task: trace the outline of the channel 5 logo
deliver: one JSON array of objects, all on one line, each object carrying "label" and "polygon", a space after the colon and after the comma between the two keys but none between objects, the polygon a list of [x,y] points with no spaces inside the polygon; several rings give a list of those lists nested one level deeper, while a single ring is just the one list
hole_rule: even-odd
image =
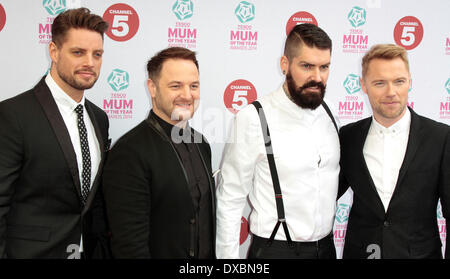
[{"label": "channel 5 logo", "polygon": [[0,31],[2,30],[6,23],[6,13],[2,5],[0,3]]},{"label": "channel 5 logo", "polygon": [[411,50],[417,47],[421,43],[424,33],[424,29],[420,20],[413,16],[407,16],[400,19],[397,23],[394,29],[394,39],[397,45],[404,47],[407,50]]},{"label": "channel 5 logo", "polygon": [[103,15],[104,20],[109,23],[110,27],[105,34],[114,41],[122,42],[127,41],[134,37],[137,32],[139,28],[139,17],[135,9],[127,4],[119,3],[120,4],[115,4],[106,9]]}]

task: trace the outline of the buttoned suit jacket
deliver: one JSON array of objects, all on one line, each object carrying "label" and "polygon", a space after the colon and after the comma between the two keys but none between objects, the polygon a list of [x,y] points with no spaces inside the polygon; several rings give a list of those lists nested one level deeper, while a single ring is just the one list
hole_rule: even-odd
[{"label": "buttoned suit jacket", "polygon": [[[437,222],[437,207],[439,198],[442,205],[442,213],[445,218],[450,218],[450,131],[449,126],[418,115],[410,108],[411,116],[410,132],[405,156],[399,172],[397,183],[388,207],[386,211],[376,189],[365,161],[363,153],[364,144],[372,121],[371,117],[348,125],[340,129],[341,157],[341,167],[339,196],[343,194],[350,185],[353,192],[353,202],[349,216],[343,254],[343,258],[442,258],[440,235]],[[447,233],[445,258],[449,258],[449,235]]]},{"label": "buttoned suit jacket", "polygon": [[[105,166],[103,180],[106,208],[112,235],[111,245],[114,257],[119,258],[187,259],[196,257],[194,253],[197,242],[195,235],[195,228],[198,221],[188,184],[188,178],[182,162],[171,140],[166,134],[153,115],[151,113],[148,118],[122,136],[112,148]],[[208,176],[209,186],[211,193],[211,213],[213,234],[211,237],[213,250],[215,246],[215,189],[211,166],[211,152],[210,145],[200,133],[196,132],[202,141],[194,144],[199,153],[203,167]]]},{"label": "buttoned suit jacket", "polygon": [[30,90],[0,103],[0,258],[76,258],[82,233],[84,251],[87,258],[108,256],[107,225],[103,210],[102,191],[99,191],[102,167],[108,147],[108,118],[102,110],[86,99],[85,107],[93,124],[101,152],[101,161],[98,173],[93,175],[94,181],[85,206],[81,202],[80,182],[76,156],[69,134],[62,117],[47,85],[44,77],[34,88]]}]

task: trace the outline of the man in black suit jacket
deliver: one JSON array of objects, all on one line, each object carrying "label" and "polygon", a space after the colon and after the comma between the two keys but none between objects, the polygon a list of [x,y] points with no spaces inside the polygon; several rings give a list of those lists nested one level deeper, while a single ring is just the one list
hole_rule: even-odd
[{"label": "man in black suit jacket", "polygon": [[148,118],[123,136],[112,149],[105,166],[103,180],[106,208],[112,234],[112,251],[115,258],[215,258],[215,203],[214,182],[211,169],[211,150],[209,145],[201,134],[189,127],[187,120],[191,118],[198,105],[200,94],[198,64],[194,52],[184,48],[173,47],[163,50],[149,60],[147,67],[149,77],[147,85],[152,98],[153,107]]},{"label": "man in black suit jacket", "polygon": [[[103,210],[102,192],[98,190],[102,165],[108,148],[108,120],[106,114],[99,108],[84,98],[84,90],[92,87],[98,78],[102,60],[103,46],[103,34],[108,25],[99,15],[90,14],[89,9],[82,8],[61,13],[54,21],[52,31],[53,38],[49,46],[49,50],[52,63],[50,73],[39,82],[33,89],[0,103],[0,258],[92,258],[107,255],[107,228]],[[77,107],[84,104],[85,111],[80,107],[82,125],[75,110],[66,110],[71,106]],[[81,137],[77,125],[83,128]],[[81,151],[82,147],[90,150]]]},{"label": "man in black suit jacket", "polygon": [[[408,92],[410,84],[409,65],[406,50],[396,45],[376,45],[363,57],[361,85],[363,90],[368,96],[374,116],[351,124],[340,129],[341,153],[340,195],[344,193],[350,185],[354,193],[353,203],[349,218],[343,254],[343,258],[381,258],[385,259],[400,258],[442,258],[441,245],[437,222],[437,205],[440,198],[444,218],[450,218],[450,127],[418,115],[411,109],[407,109]],[[445,258],[449,258],[450,254],[449,247],[450,239],[447,234]]]}]

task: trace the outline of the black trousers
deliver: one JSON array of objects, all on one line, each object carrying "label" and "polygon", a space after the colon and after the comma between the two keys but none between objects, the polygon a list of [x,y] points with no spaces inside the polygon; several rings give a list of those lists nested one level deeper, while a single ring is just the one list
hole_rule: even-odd
[{"label": "black trousers", "polygon": [[270,246],[268,244],[269,239],[260,237],[253,235],[253,239],[249,251],[248,258],[251,259],[336,259],[336,253],[332,232],[329,235],[319,241],[309,242],[293,242],[291,246],[285,241],[274,240]]}]

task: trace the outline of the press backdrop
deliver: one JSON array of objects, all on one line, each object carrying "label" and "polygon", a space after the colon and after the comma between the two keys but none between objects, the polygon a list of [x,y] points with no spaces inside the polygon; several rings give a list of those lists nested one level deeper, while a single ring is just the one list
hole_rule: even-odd
[{"label": "press backdrop", "polygon": [[[361,58],[371,45],[378,43],[395,43],[408,49],[412,78],[409,104],[417,113],[450,125],[450,0],[413,1],[409,0],[324,0],[320,1],[288,0],[269,1],[257,0],[242,1],[238,0],[132,0],[128,1],[92,0],[0,0],[0,81],[2,85],[0,101],[9,98],[33,87],[49,69],[48,43],[51,39],[51,25],[55,16],[66,9],[83,6],[104,17],[111,24],[104,41],[105,53],[100,77],[95,86],[86,92],[88,98],[104,110],[110,118],[110,134],[114,143],[119,137],[146,118],[151,107],[151,101],[146,85],[146,61],[158,51],[169,46],[182,46],[196,51],[200,65],[201,81],[201,105],[190,124],[205,134],[212,146],[213,168],[218,169],[231,120],[235,113],[258,97],[276,90],[284,80],[279,65],[287,32],[296,24],[306,22],[318,25],[328,33],[333,42],[331,69],[326,95],[342,125],[370,116],[370,105],[359,83]],[[348,215],[352,202],[352,192],[348,193],[337,202],[334,237],[339,258],[342,253]],[[250,210],[247,206],[242,218],[241,257],[245,258],[249,243],[247,216]],[[446,226],[439,204],[436,211],[442,242],[446,239]]]}]

